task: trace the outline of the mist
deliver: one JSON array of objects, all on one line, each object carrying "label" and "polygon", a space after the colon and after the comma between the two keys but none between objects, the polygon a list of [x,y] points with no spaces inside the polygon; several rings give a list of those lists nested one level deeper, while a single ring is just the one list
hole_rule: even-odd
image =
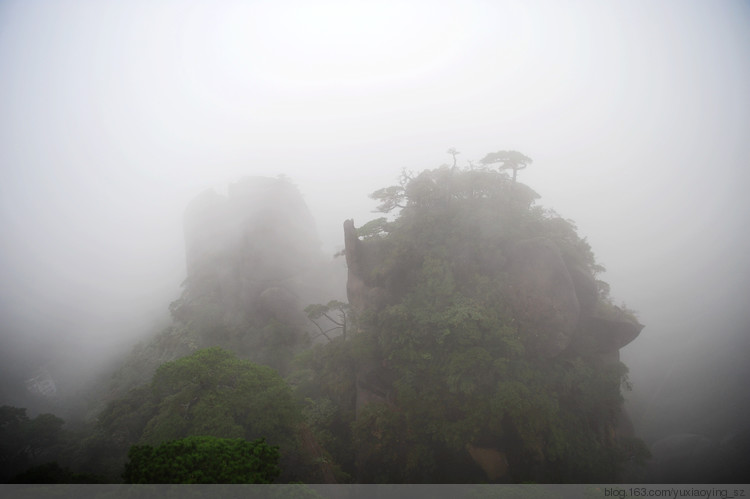
[{"label": "mist", "polygon": [[[683,433],[708,432],[700,423],[713,412],[706,404],[730,404],[731,424],[740,424],[749,407],[746,386],[731,370],[748,350],[750,278],[750,205],[744,191],[750,180],[750,6],[744,2],[438,2],[197,2],[3,2],[0,6],[0,341],[3,405],[29,402],[22,383],[43,368],[51,372],[66,396],[168,320],[168,303],[177,298],[186,272],[182,214],[190,200],[209,187],[221,193],[243,176],[287,176],[299,187],[316,222],[322,250],[331,255],[343,246],[342,220],[352,217],[359,225],[375,217],[370,192],[394,183],[403,167],[416,172],[452,161],[446,149],[458,148],[460,165],[498,149],[516,149],[535,160],[520,178],[542,196],[539,203],[574,221],[604,267],[615,301],[635,310],[646,329],[622,352],[634,389],[627,397],[636,428],[650,444],[676,424]],[[671,401],[668,415],[657,402],[665,390],[685,394]],[[722,398],[710,393],[713,379],[727,387]],[[676,375],[705,387],[682,388]]]}]

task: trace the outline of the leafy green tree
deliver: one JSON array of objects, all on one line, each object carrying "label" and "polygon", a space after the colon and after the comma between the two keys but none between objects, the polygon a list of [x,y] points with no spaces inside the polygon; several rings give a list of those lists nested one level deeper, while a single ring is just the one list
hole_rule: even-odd
[{"label": "leafy green tree", "polygon": [[515,184],[518,171],[526,168],[532,161],[530,158],[517,151],[509,150],[502,150],[496,152],[487,154],[480,162],[484,165],[498,165],[500,170],[509,169],[513,171],[512,180]]},{"label": "leafy green tree", "polygon": [[372,193],[370,197],[381,202],[381,204],[377,207],[377,211],[387,213],[396,208],[405,208],[403,204],[405,197],[405,193],[402,186],[392,186],[380,189]]},{"label": "leafy green tree", "polygon": [[294,392],[302,408],[306,423],[313,433],[316,439],[330,456],[331,462],[337,466],[339,483],[351,482],[355,466],[355,452],[352,436],[352,424],[356,411],[356,368],[360,360],[361,340],[366,339],[355,335],[346,342],[342,336],[335,337],[330,343],[317,345],[295,358],[296,369],[290,379],[290,383],[294,386]]},{"label": "leafy green tree", "polygon": [[381,236],[388,231],[388,223],[386,217],[380,217],[365,224],[357,229],[357,235],[361,238],[368,239]]},{"label": "leafy green tree", "polygon": [[252,440],[263,437],[274,445],[291,444],[294,439],[293,429],[299,421],[299,414],[293,402],[291,391],[282,378],[273,369],[239,359],[234,354],[217,347],[200,350],[189,356],[164,364],[157,369],[151,384],[152,397],[155,401],[155,414],[148,420],[139,441],[153,444],[190,435],[209,435],[225,438],[241,438]]},{"label": "leafy green tree", "polygon": [[164,364],[158,368],[149,385],[132,391],[124,397],[110,403],[100,415],[97,433],[90,442],[92,454],[110,462],[107,471],[116,465],[121,467],[128,449],[134,444],[153,445],[190,436],[211,436],[219,438],[243,439],[249,441],[265,438],[269,445],[279,446],[286,479],[291,480],[305,469],[305,455],[300,446],[299,430],[303,420],[290,388],[277,372],[270,368],[237,358],[234,354],[218,347],[214,347],[196,351],[191,355]]},{"label": "leafy green tree", "polygon": [[333,339],[332,335],[337,331],[345,340],[347,335],[347,322],[349,307],[346,303],[335,300],[331,300],[326,305],[318,304],[311,304],[305,308],[305,312],[312,323],[316,328],[318,332],[317,336],[324,336],[329,342]]},{"label": "leafy green tree", "polygon": [[379,189],[370,194],[370,198],[378,201],[381,203],[376,209],[377,212],[388,213],[396,208],[405,208],[407,198],[406,185],[413,180],[413,175],[405,170],[402,170],[399,181],[399,185],[395,186],[391,186]]},{"label": "leafy green tree", "polygon": [[278,447],[267,445],[262,438],[251,442],[241,439],[224,439],[207,436],[193,436],[182,439],[165,442],[155,448],[149,445],[136,445],[130,449],[123,477],[126,483],[143,484],[149,483],[174,484],[270,484],[280,475]]}]

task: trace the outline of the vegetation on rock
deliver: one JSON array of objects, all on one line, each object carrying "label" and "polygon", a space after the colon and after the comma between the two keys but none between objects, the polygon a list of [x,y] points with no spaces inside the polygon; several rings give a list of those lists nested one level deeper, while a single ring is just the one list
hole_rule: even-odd
[{"label": "vegetation on rock", "polygon": [[[598,294],[594,277],[600,269],[587,242],[577,236],[574,224],[533,204],[539,195],[523,184],[511,179],[500,170],[530,161],[519,153],[509,159],[491,157],[486,167],[462,169],[443,167],[413,176],[404,174],[400,184],[373,192],[382,212],[401,211],[392,222],[380,217],[357,231],[349,221],[346,254],[349,267],[349,297],[357,329],[350,346],[331,343],[306,360],[312,377],[302,388],[318,387],[317,397],[308,397],[308,410],[320,414],[320,407],[330,408],[316,422],[316,429],[331,442],[337,458],[359,482],[461,482],[487,479],[469,449],[489,449],[508,466],[499,481],[613,481],[626,461],[643,457],[642,446],[618,427],[622,411],[621,388],[626,381],[626,366],[609,358],[620,346],[598,341],[610,325],[597,311],[615,308]],[[623,311],[620,318],[637,335],[641,326]],[[596,317],[600,328],[587,326]],[[499,170],[489,167],[502,159]],[[598,346],[582,348],[592,342]]]}]

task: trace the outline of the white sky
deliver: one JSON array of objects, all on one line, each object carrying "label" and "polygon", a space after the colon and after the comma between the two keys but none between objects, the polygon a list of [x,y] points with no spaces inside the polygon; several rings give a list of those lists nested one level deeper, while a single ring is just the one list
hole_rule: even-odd
[{"label": "white sky", "polygon": [[207,186],[223,190],[243,175],[288,175],[300,187],[314,215],[326,252],[342,243],[342,221],[353,216],[358,225],[375,216],[368,193],[394,182],[403,166],[416,171],[451,161],[445,150],[455,146],[465,161],[499,149],[517,149],[535,160],[519,177],[543,196],[540,203],[575,221],[605,267],[615,298],[638,310],[647,327],[625,356],[632,369],[655,361],[650,350],[671,341],[677,329],[686,338],[706,332],[704,325],[746,320],[750,208],[745,191],[750,175],[750,5],[746,2],[649,1],[511,2],[489,1],[127,1],[42,0],[0,2],[0,336],[4,348],[22,348],[21,336],[37,342],[50,338],[83,356],[83,341],[95,346],[144,329],[177,293],[184,273],[181,216],[187,202]]}]

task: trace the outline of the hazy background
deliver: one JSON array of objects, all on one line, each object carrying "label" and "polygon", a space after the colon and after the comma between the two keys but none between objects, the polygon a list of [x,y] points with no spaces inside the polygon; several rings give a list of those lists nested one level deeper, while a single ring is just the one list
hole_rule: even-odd
[{"label": "hazy background", "polygon": [[[287,175],[298,185],[317,221],[323,250],[332,254],[342,242],[342,221],[353,216],[358,225],[374,217],[368,193],[394,182],[403,167],[418,171],[451,161],[445,150],[456,146],[461,163],[500,149],[517,149],[535,160],[518,178],[542,195],[541,203],[576,221],[602,263],[615,300],[637,310],[646,329],[623,353],[634,384],[632,398],[636,422],[644,421],[668,374],[681,369],[701,378],[725,373],[724,353],[745,356],[748,351],[750,280],[750,204],[746,193],[750,173],[750,6],[747,2],[637,1],[631,2],[367,1],[68,1],[0,2],[0,360],[6,388],[0,403],[15,402],[11,381],[25,379],[44,366],[64,379],[93,374],[101,358],[128,347],[166,317],[166,305],[177,296],[185,272],[181,214],[190,199],[208,186],[221,191],[244,175]],[[702,402],[700,393],[691,390],[679,410]],[[692,364],[706,352],[710,361]]]}]

